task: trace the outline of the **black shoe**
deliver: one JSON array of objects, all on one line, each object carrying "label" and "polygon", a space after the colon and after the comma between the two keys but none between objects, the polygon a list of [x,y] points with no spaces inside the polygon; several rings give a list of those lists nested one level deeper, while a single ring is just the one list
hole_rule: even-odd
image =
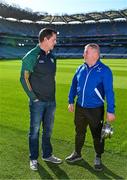
[{"label": "black shoe", "polygon": [[94,169],[97,171],[102,171],[103,170],[102,161],[101,163],[101,158],[100,157],[96,157],[94,161]]},{"label": "black shoe", "polygon": [[77,152],[73,152],[70,156],[66,157],[65,161],[66,160],[68,162],[75,162],[81,160],[82,160],[82,159],[81,155],[77,154]]}]

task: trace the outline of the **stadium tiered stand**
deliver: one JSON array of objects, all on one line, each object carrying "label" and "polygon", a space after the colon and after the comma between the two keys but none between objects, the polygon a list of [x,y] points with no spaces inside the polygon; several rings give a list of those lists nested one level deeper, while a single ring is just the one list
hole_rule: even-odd
[{"label": "stadium tiered stand", "polygon": [[[58,37],[58,41],[56,47],[54,51],[55,55],[60,58],[81,58],[84,50],[84,46],[89,43],[96,43],[100,45],[101,49],[101,57],[108,58],[106,57],[113,58],[127,58],[127,9],[119,11],[109,11],[98,13],[76,14],[73,15],[53,16],[46,14],[41,14],[31,12],[4,4],[0,3],[0,55],[0,59],[6,58],[10,59],[11,58],[22,58],[25,54],[28,51],[35,46],[38,42],[38,34],[41,29],[47,27],[52,28],[59,32]],[[24,18],[25,20],[29,20],[32,22],[23,22]],[[43,21],[43,23],[39,23],[38,21]]]}]

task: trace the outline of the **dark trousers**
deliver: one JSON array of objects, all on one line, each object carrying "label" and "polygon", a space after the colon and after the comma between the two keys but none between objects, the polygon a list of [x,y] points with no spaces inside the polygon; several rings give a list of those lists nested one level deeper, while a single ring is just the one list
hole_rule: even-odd
[{"label": "dark trousers", "polygon": [[75,116],[75,120],[74,118],[75,125],[75,129],[76,133],[75,138],[75,150],[80,156],[81,154],[81,150],[83,146],[85,139],[86,132],[87,130],[87,126],[89,125],[91,133],[93,138],[94,148],[96,153],[101,156],[101,155],[104,151],[104,140],[101,141],[101,130],[103,125],[104,117],[104,107],[92,108],[83,108],[77,104],[76,103]]}]

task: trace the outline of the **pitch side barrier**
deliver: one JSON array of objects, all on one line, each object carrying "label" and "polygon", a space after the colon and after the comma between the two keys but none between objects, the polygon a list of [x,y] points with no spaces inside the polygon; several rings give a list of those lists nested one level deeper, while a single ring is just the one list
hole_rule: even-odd
[{"label": "pitch side barrier", "polygon": [[[71,53],[58,53],[60,54],[55,53],[55,56],[58,58],[63,58],[61,59],[65,58],[63,59],[70,58],[75,59],[79,58],[83,58],[81,53],[75,53],[77,54]],[[103,58],[107,58],[111,59],[113,58],[120,59],[118,58],[126,59],[127,58],[127,54],[100,54],[100,57]]]},{"label": "pitch side barrier", "polygon": [[127,54],[101,54],[100,57],[103,58],[121,58],[126,59],[127,58]]}]

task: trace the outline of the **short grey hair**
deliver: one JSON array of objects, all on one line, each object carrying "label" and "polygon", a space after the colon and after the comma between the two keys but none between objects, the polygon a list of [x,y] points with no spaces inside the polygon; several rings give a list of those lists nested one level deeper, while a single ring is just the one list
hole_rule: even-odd
[{"label": "short grey hair", "polygon": [[94,43],[90,43],[86,45],[85,48],[86,48],[90,47],[94,49],[99,53],[100,53],[100,48],[98,44]]}]

